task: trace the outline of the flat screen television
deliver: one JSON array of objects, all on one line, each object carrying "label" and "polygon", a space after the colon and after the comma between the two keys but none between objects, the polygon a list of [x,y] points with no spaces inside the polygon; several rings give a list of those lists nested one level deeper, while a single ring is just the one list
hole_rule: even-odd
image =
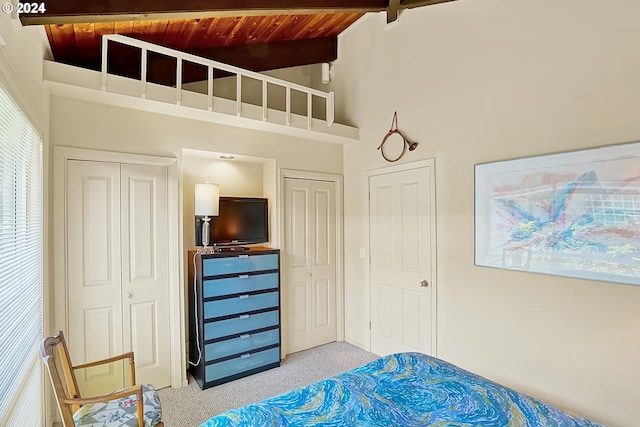
[{"label": "flat screen television", "polygon": [[[220,197],[219,204],[219,215],[210,219],[210,245],[223,246],[265,243],[269,241],[268,224],[268,199],[264,198],[230,197]],[[201,217],[196,217],[196,246],[202,246],[201,229],[202,222]]]}]

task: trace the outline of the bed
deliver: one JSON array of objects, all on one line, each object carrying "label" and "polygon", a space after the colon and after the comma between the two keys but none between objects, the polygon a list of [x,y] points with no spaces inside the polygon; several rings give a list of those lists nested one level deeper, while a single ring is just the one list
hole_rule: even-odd
[{"label": "bed", "polygon": [[380,358],[363,366],[302,388],[240,408],[231,410],[210,419],[199,427],[307,426],[311,425],[326,426],[494,426],[582,426],[595,427],[601,424],[562,411],[531,397],[502,386],[442,360],[419,353],[398,353]]}]

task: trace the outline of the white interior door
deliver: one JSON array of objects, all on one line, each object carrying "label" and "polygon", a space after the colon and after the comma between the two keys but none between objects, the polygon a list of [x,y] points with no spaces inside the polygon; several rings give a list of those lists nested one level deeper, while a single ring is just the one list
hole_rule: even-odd
[{"label": "white interior door", "polygon": [[121,237],[122,257],[123,329],[124,349],[134,351],[138,383],[152,383],[156,388],[170,385],[170,352],[168,248],[167,189],[167,169],[163,167],[133,165],[123,164],[121,168]]},{"label": "white interior door", "polygon": [[[123,317],[122,306],[120,233],[120,165],[116,163],[69,161],[67,185],[67,230],[68,324],[67,339],[72,362],[78,364],[106,358],[123,352],[122,321]],[[89,395],[101,394],[106,389],[122,388],[123,380],[122,364],[112,364],[78,371],[78,380],[81,393]]]},{"label": "white interior door", "polygon": [[432,285],[432,256],[433,196],[432,167],[419,168],[372,176],[369,180],[370,202],[370,253],[371,257],[370,274],[371,347],[373,354],[384,355],[405,351],[417,351],[432,355],[432,330],[433,320],[432,301],[434,289]]},{"label": "white interior door", "polygon": [[[167,170],[162,167],[123,165],[113,163],[69,160],[67,167],[67,260],[68,342],[73,363],[78,364],[105,358],[130,350],[135,352],[137,383],[153,383],[157,388],[170,385],[170,354],[168,302],[167,185]],[[83,393],[100,393],[122,387],[123,383],[122,363],[115,363],[107,366],[87,369],[79,374],[79,385]]]},{"label": "white interior door", "polygon": [[335,341],[337,336],[336,313],[336,225],[335,182],[330,182],[286,178],[285,183],[285,253],[286,283],[283,297],[286,322],[284,329],[287,353],[291,353]]}]

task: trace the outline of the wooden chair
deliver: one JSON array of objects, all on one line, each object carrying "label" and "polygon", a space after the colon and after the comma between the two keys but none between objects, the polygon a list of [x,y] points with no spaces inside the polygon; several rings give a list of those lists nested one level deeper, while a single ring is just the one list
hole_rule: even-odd
[{"label": "wooden chair", "polygon": [[[145,427],[162,427],[160,403],[155,389],[149,385],[135,385],[135,371],[134,354],[130,352],[102,360],[75,366],[72,365],[63,333],[59,331],[52,337],[45,338],[41,343],[40,352],[49,374],[64,427],[78,427],[86,425]],[[114,362],[120,360],[128,360],[130,369],[131,381],[134,385],[100,396],[83,398],[80,394],[75,374],[76,370]]]}]

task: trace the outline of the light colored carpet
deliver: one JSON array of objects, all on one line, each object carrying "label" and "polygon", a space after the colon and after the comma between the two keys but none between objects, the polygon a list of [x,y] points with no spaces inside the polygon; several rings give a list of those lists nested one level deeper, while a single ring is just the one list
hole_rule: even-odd
[{"label": "light colored carpet", "polygon": [[166,427],[196,427],[213,416],[234,408],[257,402],[309,384],[341,373],[374,360],[377,356],[345,342],[336,342],[288,355],[280,367],[207,389],[202,391],[191,377],[188,387],[177,389],[166,388],[159,390],[163,413],[163,420]]}]

